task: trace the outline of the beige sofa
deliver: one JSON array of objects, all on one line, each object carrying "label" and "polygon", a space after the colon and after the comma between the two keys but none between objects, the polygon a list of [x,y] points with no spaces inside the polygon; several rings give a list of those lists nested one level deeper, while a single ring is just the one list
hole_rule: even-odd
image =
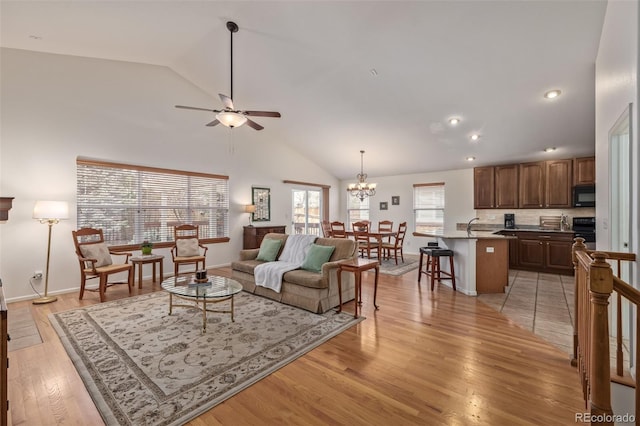
[{"label": "beige sofa", "polygon": [[[259,249],[241,250],[239,260],[232,262],[232,275],[234,279],[241,283],[245,291],[270,298],[279,302],[297,307],[317,313],[323,313],[339,305],[337,274],[338,262],[344,260],[357,257],[357,247],[355,241],[347,239],[325,238],[317,238],[315,244],[326,246],[334,246],[335,250],[327,263],[323,264],[321,273],[298,269],[284,273],[281,291],[280,294],[268,288],[256,286],[254,276],[254,267],[265,262],[256,260]],[[355,295],[353,273],[343,273],[342,280],[342,298],[343,302],[354,299]],[[288,236],[284,234],[269,233],[264,238],[278,239],[283,241],[282,248]]]}]

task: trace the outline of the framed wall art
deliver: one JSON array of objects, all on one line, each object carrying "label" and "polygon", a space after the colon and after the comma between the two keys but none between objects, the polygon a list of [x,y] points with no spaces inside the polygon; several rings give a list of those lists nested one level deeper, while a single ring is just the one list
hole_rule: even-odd
[{"label": "framed wall art", "polygon": [[252,213],[252,221],[256,222],[265,221],[270,221],[270,188],[252,187],[252,204],[256,206],[255,212]]},{"label": "framed wall art", "polygon": [[380,202],[379,206],[380,210],[388,210],[388,202]]},{"label": "framed wall art", "polygon": [[399,205],[400,203],[400,197],[398,196],[392,196],[391,201],[393,206],[394,205]]}]

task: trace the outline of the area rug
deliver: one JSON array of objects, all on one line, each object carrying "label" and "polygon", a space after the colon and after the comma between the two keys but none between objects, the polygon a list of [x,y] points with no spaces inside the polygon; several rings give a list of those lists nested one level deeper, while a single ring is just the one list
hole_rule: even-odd
[{"label": "area rug", "polygon": [[[196,309],[174,307],[173,315],[168,315],[169,294],[157,292],[50,315],[49,318],[107,425],[180,425],[204,412],[362,320],[346,312],[337,314],[332,311],[319,315],[244,292],[237,294],[234,300],[234,323],[228,314],[208,313],[206,334],[202,332],[202,313]],[[228,302],[221,302],[218,309],[228,308]]]},{"label": "area rug", "polygon": [[380,273],[395,276],[399,276],[414,270],[418,268],[419,264],[419,255],[408,254],[404,254],[404,263],[399,258],[397,266],[394,259],[383,259],[380,265]]}]

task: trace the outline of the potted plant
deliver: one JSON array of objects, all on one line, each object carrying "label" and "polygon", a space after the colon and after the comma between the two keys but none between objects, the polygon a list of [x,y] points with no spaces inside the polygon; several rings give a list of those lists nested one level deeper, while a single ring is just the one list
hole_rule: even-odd
[{"label": "potted plant", "polygon": [[152,252],[153,244],[150,242],[146,240],[141,244],[142,255],[150,255]]}]

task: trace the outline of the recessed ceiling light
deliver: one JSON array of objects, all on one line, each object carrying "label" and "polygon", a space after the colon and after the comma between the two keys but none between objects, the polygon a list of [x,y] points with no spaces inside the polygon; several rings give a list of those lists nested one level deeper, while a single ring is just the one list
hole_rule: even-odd
[{"label": "recessed ceiling light", "polygon": [[33,35],[29,35],[29,38],[35,40],[42,40],[42,36]]},{"label": "recessed ceiling light", "polygon": [[549,148],[545,148],[544,151],[544,152],[548,152],[546,153],[552,152],[556,150],[556,147],[547,147]]},{"label": "recessed ceiling light", "polygon": [[378,74],[377,70],[374,68],[373,68],[369,70],[370,74],[373,76],[377,76]]},{"label": "recessed ceiling light", "polygon": [[450,118],[449,121],[450,124],[453,125],[457,125],[460,121],[460,119],[458,118]]},{"label": "recessed ceiling light", "polygon": [[477,134],[472,134],[470,137],[470,138],[472,141],[476,141],[479,140],[480,136]]},{"label": "recessed ceiling light", "polygon": [[466,156],[466,161],[470,161],[470,162],[475,160],[475,157],[471,156],[467,157]]},{"label": "recessed ceiling light", "polygon": [[552,99],[557,97],[560,96],[561,92],[561,91],[557,89],[546,92],[544,95],[544,97],[548,99]]}]

